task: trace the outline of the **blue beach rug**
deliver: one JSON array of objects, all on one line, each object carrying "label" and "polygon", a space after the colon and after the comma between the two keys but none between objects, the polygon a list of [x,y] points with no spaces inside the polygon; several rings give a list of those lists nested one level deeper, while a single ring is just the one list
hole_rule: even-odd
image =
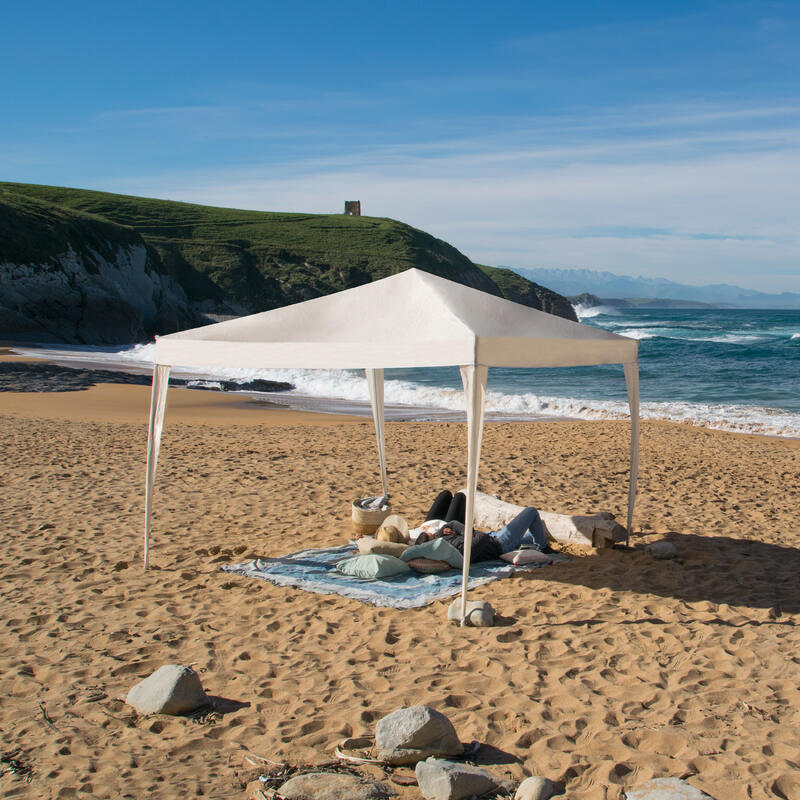
[{"label": "blue beach rug", "polygon": [[[405,573],[386,579],[367,581],[351,578],[336,571],[336,563],[359,552],[353,544],[321,549],[310,549],[281,557],[258,559],[239,564],[224,565],[220,568],[226,572],[263,580],[279,585],[295,587],[319,594],[336,594],[374,605],[403,609],[420,607],[437,600],[458,594],[461,589],[462,573],[455,569],[435,574]],[[479,562],[470,567],[469,589],[512,575],[519,570],[528,570],[548,565],[544,563],[515,566],[502,561]],[[567,562],[565,557],[553,555],[553,563]]]}]

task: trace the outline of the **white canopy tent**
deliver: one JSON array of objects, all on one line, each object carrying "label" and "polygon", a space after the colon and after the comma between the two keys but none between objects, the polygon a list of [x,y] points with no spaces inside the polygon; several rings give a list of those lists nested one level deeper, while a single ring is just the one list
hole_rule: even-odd
[{"label": "white canopy tent", "polygon": [[384,442],[383,369],[388,368],[459,366],[465,393],[468,430],[466,528],[462,591],[462,619],[466,601],[478,468],[483,428],[488,367],[559,367],[621,363],[624,367],[631,418],[630,476],[627,527],[631,531],[638,473],[638,342],[594,327],[571,322],[413,268],[400,274],[328,296],[224,322],[158,337],[156,341],[148,447],[145,510],[144,563],[148,566],[153,491],[171,367],[320,368],[365,370],[375,423],[383,492],[388,495]]}]

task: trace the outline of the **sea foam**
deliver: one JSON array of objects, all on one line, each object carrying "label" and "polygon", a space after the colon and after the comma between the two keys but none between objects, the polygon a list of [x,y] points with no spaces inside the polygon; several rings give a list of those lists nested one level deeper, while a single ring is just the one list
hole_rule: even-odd
[{"label": "sea foam", "polygon": [[[174,376],[205,383],[209,389],[218,381],[245,383],[258,379],[289,382],[295,386],[295,390],[279,395],[288,400],[297,397],[347,401],[354,413],[369,414],[369,392],[363,372],[359,370],[259,369],[239,368],[199,370],[176,367],[171,371]],[[726,431],[800,438],[800,414],[758,406],[661,401],[640,403],[641,418],[674,421]],[[553,396],[528,392],[501,392],[489,390],[485,399],[488,417],[500,420],[555,418],[592,420],[627,419],[629,411],[626,401]],[[423,420],[447,417],[461,419],[464,415],[465,402],[462,389],[388,378],[385,382],[385,404],[394,408],[396,418]],[[103,367],[152,369],[155,344],[141,344],[124,348],[66,347],[39,349],[14,348],[17,353],[47,358],[58,363],[91,363]]]}]

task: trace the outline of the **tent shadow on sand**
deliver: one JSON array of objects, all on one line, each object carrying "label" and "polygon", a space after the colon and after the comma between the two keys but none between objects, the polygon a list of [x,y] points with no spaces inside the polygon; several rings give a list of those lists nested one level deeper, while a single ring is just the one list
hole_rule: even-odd
[{"label": "tent shadow on sand", "polygon": [[[706,602],[714,604],[770,610],[770,624],[780,624],[782,613],[800,613],[800,588],[796,579],[800,569],[800,549],[749,539],[668,532],[658,537],[673,543],[678,551],[677,558],[670,560],[656,560],[647,553],[643,546],[634,544],[630,550],[614,549],[584,558],[575,559],[564,567],[521,575],[523,580],[538,580],[584,587],[594,590],[605,588],[614,591],[656,595],[689,603]],[[748,624],[765,624],[756,619]],[[718,624],[731,624],[720,619]]]}]

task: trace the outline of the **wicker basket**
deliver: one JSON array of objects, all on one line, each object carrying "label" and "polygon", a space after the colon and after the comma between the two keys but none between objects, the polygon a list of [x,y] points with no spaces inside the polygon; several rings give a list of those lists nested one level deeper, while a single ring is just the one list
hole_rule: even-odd
[{"label": "wicker basket", "polygon": [[354,500],[352,507],[352,523],[354,534],[358,536],[371,535],[375,533],[381,524],[392,512],[391,503],[388,503],[388,509],[364,509],[359,507]]}]

